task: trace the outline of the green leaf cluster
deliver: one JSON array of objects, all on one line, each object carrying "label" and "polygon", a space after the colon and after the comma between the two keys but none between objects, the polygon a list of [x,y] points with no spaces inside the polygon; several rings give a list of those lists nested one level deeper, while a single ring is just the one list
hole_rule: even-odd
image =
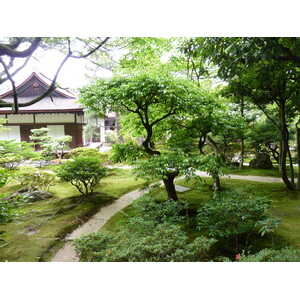
[{"label": "green leaf cluster", "polygon": [[86,157],[78,156],[73,159],[68,161],[57,169],[57,176],[63,180],[69,182],[76,187],[79,192],[84,195],[88,195],[94,193],[95,190],[101,179],[106,176],[106,172],[107,168],[101,166],[101,160],[96,157]]},{"label": "green leaf cluster", "polygon": [[54,183],[56,177],[55,174],[50,173],[46,171],[43,171],[33,167],[27,166],[23,167],[21,167],[15,178],[23,185],[27,187],[30,191],[37,190],[44,190],[49,191],[50,186]]},{"label": "green leaf cluster", "polygon": [[224,241],[233,241],[235,245],[235,250],[239,249],[242,238],[246,236],[244,246],[247,246],[249,236],[254,232],[255,228],[260,226],[262,221],[271,217],[267,214],[267,210],[270,206],[271,201],[262,197],[257,197],[251,194],[249,190],[237,189],[236,190],[228,191],[223,193],[201,206],[198,211],[197,220],[198,228],[201,232],[205,232],[209,236]]},{"label": "green leaf cluster", "polygon": [[147,196],[135,203],[133,208],[136,212],[135,217],[128,219],[122,230],[117,233],[112,233],[104,231],[88,235],[79,239],[75,240],[75,246],[83,261],[122,262],[166,262],[175,261],[179,262],[202,261],[208,261],[210,256],[210,251],[216,240],[203,237],[198,237],[191,242],[179,225],[187,218],[184,214],[185,205],[172,201],[156,202],[151,197]]},{"label": "green leaf cluster", "polygon": [[21,162],[25,160],[32,159],[38,156],[39,155],[35,153],[31,143],[23,142],[18,142],[14,140],[11,140],[7,141],[0,141],[0,166],[10,170],[16,168],[19,164]]}]

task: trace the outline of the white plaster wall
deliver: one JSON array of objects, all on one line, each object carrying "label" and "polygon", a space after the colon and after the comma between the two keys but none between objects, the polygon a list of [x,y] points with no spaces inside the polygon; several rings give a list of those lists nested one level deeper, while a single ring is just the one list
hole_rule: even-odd
[{"label": "white plaster wall", "polygon": [[4,127],[8,129],[6,131],[6,129],[0,132],[0,140],[15,140],[19,142],[21,141],[20,130],[20,126],[6,126]]},{"label": "white plaster wall", "polygon": [[33,123],[33,115],[29,114],[24,114],[26,115],[8,115],[8,123]]},{"label": "white plaster wall", "polygon": [[35,119],[36,119],[36,123],[74,123],[75,121],[75,119],[74,114],[36,114]]},{"label": "white plaster wall", "polygon": [[49,135],[50,135],[55,138],[58,137],[64,136],[65,134],[65,129],[64,125],[47,125],[47,128],[51,129],[49,133]]}]

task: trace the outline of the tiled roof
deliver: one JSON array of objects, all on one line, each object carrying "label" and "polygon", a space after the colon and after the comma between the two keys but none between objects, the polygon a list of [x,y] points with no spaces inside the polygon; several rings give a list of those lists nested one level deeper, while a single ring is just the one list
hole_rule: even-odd
[{"label": "tiled roof", "polygon": [[[38,102],[32,105],[24,107],[20,107],[19,110],[20,113],[24,111],[44,111],[46,112],[66,110],[78,110],[82,111],[82,109],[76,101],[78,99],[58,97],[53,97],[52,99],[48,96]],[[0,107],[0,112],[8,112],[12,110],[6,107]],[[20,98],[18,99],[19,103],[24,103],[28,101],[30,99],[26,98]],[[7,102],[14,102],[9,99],[6,99]]]},{"label": "tiled roof", "polygon": [[[41,112],[75,111],[82,111],[82,109],[77,102],[76,95],[71,92],[72,91],[57,88],[51,93],[52,97],[48,96],[44,98],[38,102],[32,105],[25,107],[20,107],[19,110],[20,113],[25,112],[36,112],[43,111]],[[22,91],[33,85],[29,83],[37,81],[43,86],[43,90],[50,86],[51,81],[41,74],[32,73],[24,82],[17,87],[17,91],[21,93],[18,99],[19,104],[28,102],[34,99],[34,96],[28,97],[22,96]],[[13,103],[13,98],[12,90],[0,95],[0,101],[2,97],[5,102]],[[12,112],[11,108],[4,107],[0,107],[0,113],[7,112]]]}]

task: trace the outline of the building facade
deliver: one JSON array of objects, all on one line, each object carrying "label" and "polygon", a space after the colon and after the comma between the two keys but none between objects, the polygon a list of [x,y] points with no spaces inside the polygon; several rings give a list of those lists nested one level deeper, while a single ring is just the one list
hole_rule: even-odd
[{"label": "building facade", "polygon": [[[31,129],[35,129],[43,127],[51,128],[50,133],[53,137],[59,137],[65,135],[70,135],[73,139],[69,146],[72,148],[80,147],[84,145],[83,134],[83,127],[85,123],[83,110],[79,105],[75,94],[68,90],[56,88],[51,94],[38,102],[29,106],[20,108],[18,114],[14,114],[10,108],[0,108],[0,118],[7,120],[5,126],[10,130],[0,131],[0,140],[30,141]],[[17,88],[19,103],[25,103],[43,93],[50,85],[50,81],[42,75],[34,72],[21,84]],[[0,95],[0,100],[13,103],[13,92],[12,90]]]}]

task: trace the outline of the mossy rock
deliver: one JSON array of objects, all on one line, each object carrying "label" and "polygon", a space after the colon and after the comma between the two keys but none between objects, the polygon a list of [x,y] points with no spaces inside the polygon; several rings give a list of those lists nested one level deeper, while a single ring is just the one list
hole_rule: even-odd
[{"label": "mossy rock", "polygon": [[259,153],[254,159],[250,161],[249,166],[253,168],[266,169],[272,169],[273,167],[273,165],[269,155],[266,153]]},{"label": "mossy rock", "polygon": [[54,196],[52,193],[42,190],[38,190],[30,191],[27,189],[22,189],[20,190],[6,198],[6,199],[10,201],[20,196],[25,200],[28,202],[44,201],[47,200],[54,198]]}]

